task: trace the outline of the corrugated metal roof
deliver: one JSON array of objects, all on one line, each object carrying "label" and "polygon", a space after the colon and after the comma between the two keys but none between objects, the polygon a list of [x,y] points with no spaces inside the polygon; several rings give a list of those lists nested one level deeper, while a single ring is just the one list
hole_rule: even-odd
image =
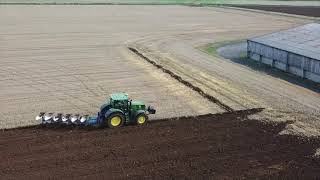
[{"label": "corrugated metal roof", "polygon": [[320,60],[320,24],[316,23],[312,23],[305,25],[301,26],[287,30],[281,31],[250,39],[249,40],[280,49],[305,56],[311,58],[315,59]]}]

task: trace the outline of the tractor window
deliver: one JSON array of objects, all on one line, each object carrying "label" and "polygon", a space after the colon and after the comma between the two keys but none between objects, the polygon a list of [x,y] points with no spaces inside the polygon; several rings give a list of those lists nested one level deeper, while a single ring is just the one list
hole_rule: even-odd
[{"label": "tractor window", "polygon": [[124,101],[118,101],[118,105],[120,109],[123,107],[124,107]]},{"label": "tractor window", "polygon": [[120,107],[119,102],[120,101],[115,101],[114,99],[113,103],[114,101],[114,108],[119,108]]},{"label": "tractor window", "polygon": [[126,110],[127,109],[127,105],[125,101],[119,101],[113,100],[113,107],[117,109]]}]

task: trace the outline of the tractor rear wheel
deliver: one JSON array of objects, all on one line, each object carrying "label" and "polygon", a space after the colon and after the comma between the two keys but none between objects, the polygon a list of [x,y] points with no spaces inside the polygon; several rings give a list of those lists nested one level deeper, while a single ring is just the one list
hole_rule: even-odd
[{"label": "tractor rear wheel", "polygon": [[120,113],[115,113],[111,114],[111,115],[107,117],[107,124],[109,128],[117,128],[123,126],[124,122],[124,115]]},{"label": "tractor rear wheel", "polygon": [[145,114],[143,113],[136,116],[136,124],[138,125],[142,125],[146,124],[148,120],[148,116]]}]

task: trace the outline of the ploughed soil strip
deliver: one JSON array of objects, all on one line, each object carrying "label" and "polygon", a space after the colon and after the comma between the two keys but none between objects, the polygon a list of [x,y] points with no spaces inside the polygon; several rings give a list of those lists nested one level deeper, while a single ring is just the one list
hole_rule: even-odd
[{"label": "ploughed soil strip", "polygon": [[192,117],[185,117],[173,120],[164,120],[151,122],[144,126],[129,126],[117,129],[48,128],[38,126],[0,131],[0,151],[1,155],[0,168],[1,179],[42,179],[46,178],[67,179],[75,178],[80,179],[180,179],[184,178],[191,179],[233,179],[248,178],[271,179],[315,179],[320,178],[320,161],[311,157],[315,150],[320,144],[317,139],[298,139],[292,136],[281,136],[277,135],[286,124],[265,124],[255,120],[246,120],[246,116],[259,111],[260,110],[239,111],[230,113]]},{"label": "ploughed soil strip", "polygon": [[288,6],[270,5],[232,5],[230,6],[244,8],[261,10],[277,12],[284,13],[299,15],[309,16],[314,17],[320,17],[320,7],[318,6]]},{"label": "ploughed soil strip", "polygon": [[233,109],[227,105],[220,101],[216,98],[206,93],[198,87],[195,86],[191,83],[183,79],[179,76],[173,72],[169,70],[158,64],[154,61],[145,56],[136,49],[131,47],[128,48],[128,49],[140,57],[153,65],[159,69],[160,69],[165,73],[169,74],[172,77],[177,80],[181,83],[188,87],[197,92],[203,97],[212,102],[216,104],[228,112],[233,112]]}]

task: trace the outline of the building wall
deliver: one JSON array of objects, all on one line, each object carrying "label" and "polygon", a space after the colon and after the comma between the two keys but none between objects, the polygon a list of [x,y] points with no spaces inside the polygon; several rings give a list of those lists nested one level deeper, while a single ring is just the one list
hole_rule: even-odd
[{"label": "building wall", "polygon": [[279,69],[311,80],[320,83],[320,60],[310,58],[291,52],[286,51],[273,47],[249,40],[248,39],[247,46],[248,56],[252,59]]}]

